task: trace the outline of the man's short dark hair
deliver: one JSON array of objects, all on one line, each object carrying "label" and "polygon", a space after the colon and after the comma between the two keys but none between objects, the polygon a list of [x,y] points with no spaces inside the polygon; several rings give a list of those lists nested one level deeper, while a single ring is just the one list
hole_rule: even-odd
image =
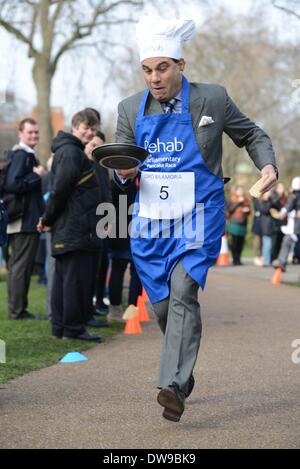
[{"label": "man's short dark hair", "polygon": [[85,111],[90,111],[94,112],[94,113],[96,116],[98,120],[98,124],[100,127],[101,123],[101,116],[98,110],[94,108],[90,107],[88,107],[83,110]]},{"label": "man's short dark hair", "polygon": [[106,138],[104,133],[98,130],[99,131],[97,131],[95,136],[99,138],[104,142],[106,141]]},{"label": "man's short dark hair", "polygon": [[38,125],[37,121],[32,118],[28,117],[30,118],[24,118],[19,124],[19,128],[17,129],[21,132],[23,131],[26,124],[27,123],[31,125]]},{"label": "man's short dark hair", "polygon": [[72,118],[72,127],[74,128],[78,128],[81,123],[83,123],[89,127],[96,126],[100,125],[99,124],[99,120],[97,116],[94,111],[94,110],[87,108],[75,114]]}]

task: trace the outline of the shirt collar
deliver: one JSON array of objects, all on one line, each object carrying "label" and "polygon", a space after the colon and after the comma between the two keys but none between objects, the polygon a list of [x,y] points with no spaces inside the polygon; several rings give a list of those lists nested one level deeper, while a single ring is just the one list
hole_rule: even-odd
[{"label": "shirt collar", "polygon": [[24,143],[20,141],[18,146],[25,150],[25,151],[29,153],[33,153],[35,156],[35,150],[29,146]]},{"label": "shirt collar", "polygon": [[174,99],[179,100],[177,101],[182,101],[182,87],[179,92],[178,92],[176,96],[174,96]]}]

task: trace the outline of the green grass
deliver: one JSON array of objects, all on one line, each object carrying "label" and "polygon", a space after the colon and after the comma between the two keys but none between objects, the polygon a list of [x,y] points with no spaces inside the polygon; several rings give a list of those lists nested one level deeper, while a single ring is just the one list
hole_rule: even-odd
[{"label": "green grass", "polygon": [[242,257],[247,258],[252,258],[254,257],[253,250],[251,248],[245,247],[242,252]]},{"label": "green grass", "polygon": [[[47,320],[46,309],[46,288],[37,284],[35,275],[31,280],[31,286],[29,296],[29,303],[28,310],[34,314],[38,315],[43,319],[38,321],[13,321],[7,319],[7,307],[6,274],[0,274],[0,339],[4,340],[6,344],[6,363],[0,363],[0,385],[11,379],[34,370],[40,369],[57,363],[59,359],[67,353],[75,351],[81,352],[95,346],[95,344],[74,340],[69,341],[56,339],[51,339],[51,323]],[[106,340],[119,331],[123,326],[119,324],[114,324],[108,328],[88,328],[91,333],[99,334]]]}]

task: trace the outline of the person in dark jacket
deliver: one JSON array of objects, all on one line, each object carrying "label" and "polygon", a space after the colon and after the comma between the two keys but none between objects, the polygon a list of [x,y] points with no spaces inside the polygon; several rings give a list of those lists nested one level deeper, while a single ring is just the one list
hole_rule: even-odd
[{"label": "person in dark jacket", "polygon": [[279,268],[283,271],[285,271],[290,251],[295,247],[295,255],[300,263],[300,250],[299,246],[300,238],[300,176],[293,178],[291,186],[291,193],[288,199],[286,206],[281,209],[280,214],[280,218],[284,219],[288,213],[289,214],[294,211],[294,232],[290,234],[284,236],[280,251],[277,259],[274,260],[272,264],[275,268]]},{"label": "person in dark jacket", "polygon": [[[130,243],[130,238],[127,231],[127,237],[125,234],[119,235],[119,230],[120,216],[127,216],[129,207],[134,203],[137,190],[138,178],[136,178],[133,184],[129,186],[125,195],[124,190],[112,179],[111,185],[113,204],[116,210],[116,232],[117,236],[109,238],[109,248],[111,260],[111,271],[109,283],[109,299],[110,301],[108,319],[109,322],[117,321],[122,322],[123,311],[122,304],[122,297],[124,276],[128,263],[130,266],[130,281],[128,299],[128,305],[132,304],[136,306],[138,297],[142,292],[142,285],[137,273],[135,267],[132,257]],[[120,200],[120,196],[126,197],[126,204],[123,205]],[[127,219],[127,227],[131,221],[130,214]],[[126,213],[119,212],[126,207]]]},{"label": "person in dark jacket", "polygon": [[261,223],[260,216],[261,218],[260,207],[260,202],[257,198],[252,198],[252,202],[254,211],[252,224],[253,242],[253,246],[252,244],[254,255],[254,265],[261,267],[265,266],[264,265],[262,255],[262,238]]},{"label": "person in dark jacket", "polygon": [[85,145],[95,136],[99,120],[91,110],[84,110],[74,115],[72,119],[72,134],[60,131],[54,140],[52,146],[54,157],[52,168],[53,176],[53,184],[44,214],[38,226],[39,232],[52,230],[52,254],[56,259],[51,299],[52,313],[52,336],[58,338],[64,337],[90,341],[101,341],[101,337],[87,333],[85,325],[87,311],[90,311],[90,293],[94,280],[93,275],[95,268],[96,253],[101,249],[102,240],[97,237],[96,230],[97,219],[96,208],[102,201],[102,193],[97,180],[94,168],[84,152]]},{"label": "person in dark jacket", "polygon": [[[283,220],[279,219],[274,219],[274,228],[272,238],[272,248],[271,257],[272,261],[278,257],[283,239],[284,235],[281,228],[286,223],[286,219]],[[286,205],[287,201],[287,196],[284,185],[281,183],[277,183],[274,189],[271,193],[271,198],[273,203],[273,207],[279,211]]]},{"label": "person in dark jacket", "polygon": [[44,204],[41,187],[41,177],[45,172],[44,168],[38,163],[35,154],[35,149],[39,139],[39,128],[37,122],[29,117],[20,122],[19,129],[19,134],[20,142],[7,154],[7,172],[5,186],[5,192],[19,195],[23,201],[23,209],[19,217],[9,223],[7,230],[11,252],[8,268],[9,271],[7,284],[8,292],[8,315],[10,319],[36,319],[33,315],[27,311],[28,299],[28,292],[30,284],[30,280],[39,239],[39,235],[36,228],[39,218],[43,212],[44,208]]},{"label": "person in dark jacket", "polygon": [[247,230],[247,223],[248,217],[250,213],[250,203],[248,199],[242,186],[236,186],[231,195],[230,199],[228,203],[228,211],[230,215],[229,223],[227,227],[227,230],[230,235],[230,248],[232,253],[233,261],[233,265],[242,265],[241,258],[242,253],[245,241]]},{"label": "person in dark jacket", "polygon": [[[94,322],[95,325],[97,320],[93,319],[93,314],[102,315],[106,313],[103,309],[103,298],[106,278],[109,264],[108,255],[108,241],[105,237],[102,241],[102,249],[97,254],[98,260],[95,265],[94,280],[94,284],[91,293],[91,308],[89,320]],[[104,144],[105,140],[105,136],[102,132],[98,130],[94,138],[86,145],[85,150],[86,155],[88,156],[95,171],[99,186],[102,192],[102,201],[106,203],[112,203],[109,175],[108,170],[92,159],[92,152],[95,148]],[[108,324],[106,321],[97,321],[97,323],[103,326]],[[94,295],[96,296],[96,300],[95,309],[92,303]]]},{"label": "person in dark jacket", "polygon": [[270,191],[262,195],[259,201],[261,217],[260,218],[261,227],[262,235],[262,248],[264,267],[267,267],[271,265],[272,256],[272,239],[274,232],[276,224],[274,219],[271,214],[271,209],[276,209],[277,205],[277,202],[273,200],[272,196]]}]

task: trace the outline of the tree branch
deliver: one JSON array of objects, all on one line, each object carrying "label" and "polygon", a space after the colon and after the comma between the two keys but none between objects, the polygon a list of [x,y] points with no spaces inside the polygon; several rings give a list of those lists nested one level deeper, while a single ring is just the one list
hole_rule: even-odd
[{"label": "tree branch", "polygon": [[56,22],[60,16],[61,11],[63,6],[64,0],[57,0],[54,2],[52,2],[52,4],[56,3],[57,5],[54,13],[52,17],[50,22],[51,26],[50,27],[53,34]]},{"label": "tree branch", "polygon": [[39,55],[38,51],[34,46],[30,38],[26,37],[20,30],[16,28],[11,24],[4,20],[4,19],[0,18],[0,26],[3,26],[8,32],[12,34],[18,39],[29,46],[29,51],[30,57],[35,57]]},{"label": "tree branch", "polygon": [[272,0],[272,3],[274,7],[283,11],[288,14],[290,14],[294,16],[299,19],[300,19],[300,14],[297,13],[293,10],[289,8],[285,7],[281,5],[277,5],[276,0]]},{"label": "tree branch", "polygon": [[[39,12],[39,5],[37,4],[33,5],[32,4],[33,11],[33,15],[31,25],[31,30],[29,38],[30,43],[33,45],[34,41],[34,37],[36,29],[36,25]],[[29,57],[32,57],[31,52],[31,48],[29,51]]]},{"label": "tree branch", "polygon": [[129,4],[135,6],[141,6],[143,1],[144,0],[119,0],[104,8],[100,6],[96,8],[93,14],[91,21],[83,24],[78,23],[74,25],[75,29],[72,34],[70,38],[65,41],[56,54],[51,64],[52,73],[54,73],[60,58],[64,53],[72,47],[75,42],[89,36],[92,32],[94,28],[99,26],[108,25],[120,24],[126,22],[133,21],[127,18],[122,20],[108,21],[99,21],[98,23],[98,18],[102,16],[112,9],[117,7],[122,4]]}]

